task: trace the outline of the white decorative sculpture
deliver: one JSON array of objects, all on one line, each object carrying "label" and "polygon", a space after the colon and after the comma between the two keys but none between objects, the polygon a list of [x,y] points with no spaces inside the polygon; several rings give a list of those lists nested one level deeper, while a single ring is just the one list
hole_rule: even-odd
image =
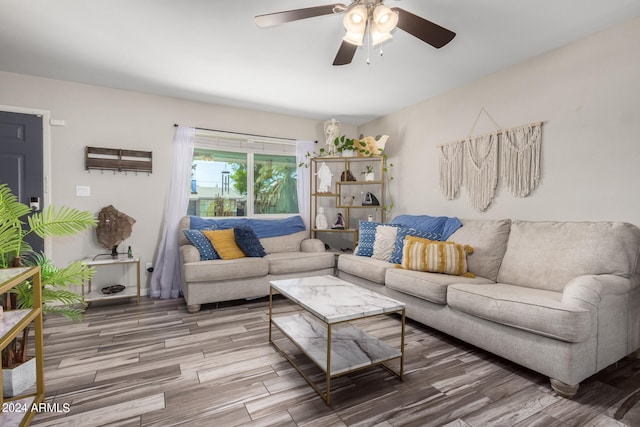
[{"label": "white decorative sculpture", "polygon": [[328,166],[323,161],[320,167],[315,175],[317,175],[319,180],[318,188],[318,192],[325,193],[330,192],[332,176],[333,176]]},{"label": "white decorative sculpture", "polygon": [[341,122],[332,119],[324,122],[324,131],[326,138],[325,147],[326,145],[326,151],[331,155],[335,155],[336,151],[336,147],[334,144],[334,140],[340,135],[341,127]]},{"label": "white decorative sculpture", "polygon": [[324,213],[324,209],[323,207],[319,207],[317,211],[317,213],[315,223],[315,228],[321,230],[328,229],[328,221]]}]

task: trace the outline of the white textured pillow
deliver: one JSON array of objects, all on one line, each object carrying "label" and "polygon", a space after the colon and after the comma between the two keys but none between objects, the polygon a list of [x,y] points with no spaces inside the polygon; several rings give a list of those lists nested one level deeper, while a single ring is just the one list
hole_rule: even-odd
[{"label": "white textured pillow", "polygon": [[398,227],[396,226],[378,225],[376,228],[374,245],[373,246],[373,251],[372,258],[386,261],[390,260],[394,250]]}]

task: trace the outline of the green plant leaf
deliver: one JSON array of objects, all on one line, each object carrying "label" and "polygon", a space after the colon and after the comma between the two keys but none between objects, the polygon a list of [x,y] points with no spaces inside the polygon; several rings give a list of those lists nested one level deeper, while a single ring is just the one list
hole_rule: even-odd
[{"label": "green plant leaf", "polygon": [[41,237],[62,236],[69,236],[81,231],[95,227],[98,222],[92,213],[85,211],[81,211],[73,208],[63,207],[56,212],[55,207],[51,206],[44,210],[36,213],[29,217],[28,221],[31,231]]}]

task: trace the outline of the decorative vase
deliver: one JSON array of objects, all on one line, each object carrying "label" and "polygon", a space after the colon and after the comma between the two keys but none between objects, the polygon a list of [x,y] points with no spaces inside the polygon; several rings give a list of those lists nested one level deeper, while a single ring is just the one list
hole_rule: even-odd
[{"label": "decorative vase", "polygon": [[2,369],[3,381],[3,397],[12,397],[20,395],[26,390],[35,384],[36,380],[36,358],[34,357],[11,369],[4,368]]},{"label": "decorative vase", "polygon": [[366,181],[370,182],[375,180],[375,176],[374,172],[370,172],[365,174],[365,181]]},{"label": "decorative vase", "polygon": [[342,157],[353,157],[354,155],[354,150],[343,150],[342,153]]}]

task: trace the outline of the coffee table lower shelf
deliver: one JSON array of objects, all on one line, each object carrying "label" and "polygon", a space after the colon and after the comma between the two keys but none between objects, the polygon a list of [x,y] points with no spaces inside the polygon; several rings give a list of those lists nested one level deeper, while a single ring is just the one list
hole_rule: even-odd
[{"label": "coffee table lower shelf", "polygon": [[326,374],[326,391],[324,392],[309,378],[295,362],[271,337],[271,324],[270,328],[270,341],[289,361],[294,367],[321,396],[325,400],[326,404],[330,404],[330,379],[358,370],[376,365],[381,365],[398,377],[402,379],[402,369],[398,373],[384,364],[386,362],[403,357],[402,351],[348,323],[328,324],[307,313],[300,313],[292,315],[272,318],[271,322]]}]

